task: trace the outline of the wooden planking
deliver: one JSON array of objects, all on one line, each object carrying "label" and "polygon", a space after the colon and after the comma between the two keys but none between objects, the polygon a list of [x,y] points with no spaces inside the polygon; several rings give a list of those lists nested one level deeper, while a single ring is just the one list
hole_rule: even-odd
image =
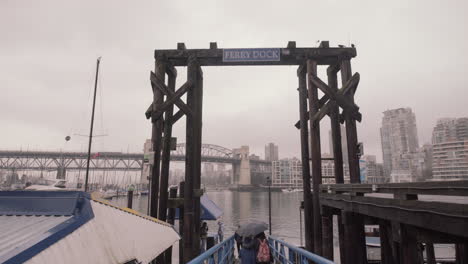
[{"label": "wooden planking", "polygon": [[186,66],[188,62],[188,58],[192,57],[196,58],[201,66],[229,66],[268,65],[302,65],[308,58],[317,61],[318,65],[331,65],[339,63],[341,58],[352,58],[356,56],[356,49],[353,47],[331,48],[327,48],[280,48],[281,54],[281,61],[259,61],[237,62],[223,62],[223,49],[187,49],[165,50],[154,50],[155,57],[163,55],[167,57],[168,61],[174,66]]},{"label": "wooden planking", "polygon": [[322,193],[320,202],[324,206],[334,207],[342,210],[346,210],[381,219],[398,222],[453,235],[468,238],[468,205],[434,202],[429,202],[414,200],[401,200],[361,196],[353,196],[345,194],[334,194]]},{"label": "wooden planking", "polygon": [[321,185],[319,189],[323,192],[327,192],[329,190],[336,193],[346,192],[361,193],[397,193],[412,194],[435,195],[458,196],[468,196],[468,181],[439,181],[435,182],[425,182],[403,183],[372,184],[351,184],[329,185]]}]

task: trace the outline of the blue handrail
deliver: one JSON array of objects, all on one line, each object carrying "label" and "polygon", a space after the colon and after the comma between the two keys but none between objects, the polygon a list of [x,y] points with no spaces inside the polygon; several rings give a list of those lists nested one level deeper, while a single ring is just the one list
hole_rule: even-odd
[{"label": "blue handrail", "polygon": [[205,260],[209,264],[218,264],[233,263],[234,249],[234,236],[232,236],[227,239],[211,248],[198,256],[189,262],[187,264],[202,264],[206,263]]},{"label": "blue handrail", "polygon": [[[317,264],[334,264],[334,262],[293,245],[286,242],[273,237],[268,238],[273,257],[281,264],[296,264],[294,263],[303,264],[308,264],[310,260]],[[288,255],[285,254],[285,246],[288,250]]]}]

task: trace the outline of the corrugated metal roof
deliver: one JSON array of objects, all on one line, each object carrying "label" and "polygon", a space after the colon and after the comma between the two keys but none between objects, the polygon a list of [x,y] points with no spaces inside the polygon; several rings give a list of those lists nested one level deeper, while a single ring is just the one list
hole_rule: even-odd
[{"label": "corrugated metal roof", "polygon": [[141,217],[129,212],[95,201],[91,201],[91,206],[95,216],[94,218],[77,230],[32,258],[26,264],[59,263],[75,264],[88,263],[96,263],[105,264],[124,263],[129,260],[136,259],[142,263],[147,263],[154,259],[161,253],[180,239],[176,231],[170,226]]},{"label": "corrugated metal roof", "polygon": [[89,195],[83,192],[71,191],[9,191],[0,193],[0,263],[23,263],[74,231],[94,217],[89,200]]},{"label": "corrugated metal roof", "polygon": [[0,216],[0,264],[19,253],[23,249],[28,248],[32,246],[47,237],[51,234],[50,230],[54,227],[63,223],[71,218],[71,216]]},{"label": "corrugated metal roof", "polygon": [[141,214],[129,209],[118,208],[103,201],[91,200],[89,194],[83,192],[67,191],[19,191],[17,192],[0,192],[0,263],[29,263],[33,264],[46,263],[122,263],[134,259],[146,263],[152,260],[170,246],[181,238],[171,225]]},{"label": "corrugated metal roof", "polygon": [[78,205],[79,198],[84,196],[84,193],[76,191],[2,191],[0,194],[0,215],[73,215]]}]

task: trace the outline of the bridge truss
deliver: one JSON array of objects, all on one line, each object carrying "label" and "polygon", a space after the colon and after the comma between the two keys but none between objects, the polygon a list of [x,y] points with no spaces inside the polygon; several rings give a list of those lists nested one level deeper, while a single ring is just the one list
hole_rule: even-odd
[{"label": "bridge truss", "polygon": [[[50,171],[56,170],[60,168],[67,170],[86,170],[86,165],[87,153],[83,152],[38,151],[0,151],[0,169],[11,170],[27,170]],[[141,171],[144,163],[144,155],[140,153],[104,152],[98,152],[93,154],[90,163],[90,170],[115,171]],[[240,164],[240,157],[234,156],[232,150],[221,146],[210,144],[203,144],[202,149],[202,162]],[[171,152],[171,161],[185,161],[185,143],[177,144],[177,148]],[[262,160],[251,160],[252,168],[256,171],[267,171],[271,165],[270,162]]]}]

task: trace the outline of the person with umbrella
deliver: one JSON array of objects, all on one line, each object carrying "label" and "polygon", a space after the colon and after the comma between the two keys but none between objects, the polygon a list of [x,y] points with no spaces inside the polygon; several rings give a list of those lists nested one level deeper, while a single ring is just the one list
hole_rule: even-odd
[{"label": "person with umbrella", "polygon": [[[266,223],[258,221],[252,221],[247,223],[240,226],[236,232],[238,235],[243,237],[242,242],[242,247],[240,251],[241,264],[269,263],[271,260],[271,255],[266,238],[264,231],[268,229],[268,225]],[[262,256],[268,254],[269,258],[263,257],[259,260],[257,254],[262,252]]]},{"label": "person with umbrella", "polygon": [[[234,239],[236,243],[238,256],[240,256],[240,252],[242,241],[242,236],[239,235],[237,231],[236,231],[234,235]],[[241,225],[238,225],[238,229],[236,230],[239,230],[240,226]]]}]

